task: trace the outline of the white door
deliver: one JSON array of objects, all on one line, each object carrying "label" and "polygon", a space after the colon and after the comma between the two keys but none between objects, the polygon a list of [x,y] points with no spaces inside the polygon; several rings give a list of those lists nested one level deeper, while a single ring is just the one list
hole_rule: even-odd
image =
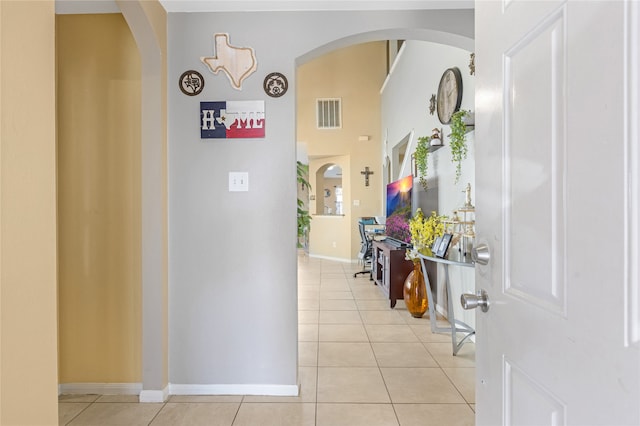
[{"label": "white door", "polygon": [[639,287],[638,268],[640,261],[639,242],[638,124],[640,120],[639,55],[640,4],[636,1],[483,1],[476,1],[476,210],[478,242],[489,245],[490,263],[476,266],[476,288],[486,290],[491,304],[486,314],[477,309],[477,425],[640,425]]}]

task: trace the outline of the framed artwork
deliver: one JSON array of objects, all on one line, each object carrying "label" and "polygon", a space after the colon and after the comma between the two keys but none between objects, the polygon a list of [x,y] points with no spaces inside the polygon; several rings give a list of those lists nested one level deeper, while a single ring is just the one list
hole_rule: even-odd
[{"label": "framed artwork", "polygon": [[199,119],[201,139],[221,138],[226,139],[253,138],[264,138],[266,122],[265,113],[265,100],[257,101],[218,101],[200,102],[200,115]]},{"label": "framed artwork", "polygon": [[445,257],[453,236],[452,234],[444,234],[442,237],[439,245],[434,253],[436,257],[444,258]]},{"label": "framed artwork", "polygon": [[434,256],[436,255],[438,247],[439,247],[442,240],[442,238],[441,236],[437,236],[431,248],[431,250]]}]

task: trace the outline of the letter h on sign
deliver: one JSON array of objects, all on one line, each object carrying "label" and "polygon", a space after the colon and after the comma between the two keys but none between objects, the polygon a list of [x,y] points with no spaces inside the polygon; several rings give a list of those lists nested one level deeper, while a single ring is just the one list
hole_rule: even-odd
[{"label": "letter h on sign", "polygon": [[226,138],[226,129],[223,121],[219,114],[221,110],[225,109],[225,102],[200,102],[200,118],[201,138]]}]

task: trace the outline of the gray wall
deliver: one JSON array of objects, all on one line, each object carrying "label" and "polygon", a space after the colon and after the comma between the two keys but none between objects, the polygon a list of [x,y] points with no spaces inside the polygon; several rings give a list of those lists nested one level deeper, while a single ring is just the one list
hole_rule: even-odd
[{"label": "gray wall", "polygon": [[[415,38],[451,43],[471,49],[474,30],[472,11],[432,11],[217,13],[173,13],[169,15],[168,125],[169,209],[169,369],[171,384],[276,385],[295,385],[297,381],[297,318],[295,128],[295,65],[334,48],[359,42],[383,39]],[[201,140],[199,134],[199,102],[227,100],[266,100],[266,139]],[[255,48],[259,69],[244,82],[242,91],[233,89],[223,74],[214,75],[200,62],[199,57],[213,55],[213,33],[229,33],[231,45]],[[185,96],[178,90],[178,76],[187,69],[199,70],[207,80],[203,93],[194,97]],[[281,98],[269,98],[262,89],[263,78],[274,70],[286,74],[291,90]],[[245,171],[249,173],[249,192],[228,192],[228,171]]]}]

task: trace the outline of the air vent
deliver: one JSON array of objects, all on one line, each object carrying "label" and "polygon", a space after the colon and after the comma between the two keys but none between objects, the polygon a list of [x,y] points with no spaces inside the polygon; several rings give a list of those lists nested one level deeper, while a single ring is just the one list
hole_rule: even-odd
[{"label": "air vent", "polygon": [[341,128],[341,100],[337,97],[332,99],[317,99],[317,125],[318,129],[334,129]]}]

